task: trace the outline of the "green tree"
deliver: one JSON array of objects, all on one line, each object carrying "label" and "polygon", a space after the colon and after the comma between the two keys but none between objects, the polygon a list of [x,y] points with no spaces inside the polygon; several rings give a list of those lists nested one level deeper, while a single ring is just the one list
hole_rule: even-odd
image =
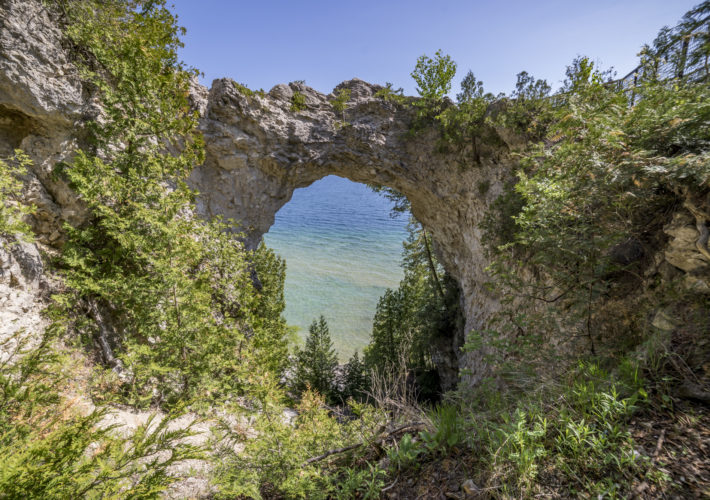
[{"label": "green tree", "polygon": [[[103,361],[121,374],[127,399],[134,404],[172,404],[195,396],[223,398],[234,392],[243,392],[247,358],[268,352],[264,369],[278,370],[284,362],[285,323],[279,319],[283,268],[262,250],[253,256],[245,250],[233,223],[217,220],[206,222],[194,216],[194,192],[186,185],[188,174],[203,158],[203,140],[197,129],[197,112],[191,109],[187,98],[195,71],[186,68],[176,59],[182,31],[163,2],[95,1],[65,3],[69,19],[67,34],[77,46],[82,77],[97,90],[103,109],[102,119],[86,125],[91,147],[78,152],[62,172],[91,211],[90,221],[78,228],[67,227],[68,241],[59,259],[68,289],[57,300],[55,327],[80,331],[88,345],[99,345]],[[255,290],[254,267],[265,270],[262,290]]]},{"label": "green tree", "polygon": [[417,91],[421,97],[427,100],[442,100],[451,90],[451,83],[456,72],[457,65],[449,55],[444,55],[441,50],[437,50],[433,58],[423,55],[418,58],[415,68],[411,74],[417,85]]},{"label": "green tree", "polygon": [[318,320],[314,320],[309,328],[309,332],[303,349],[298,349],[296,353],[296,363],[295,386],[299,392],[305,391],[308,387],[326,396],[332,396],[335,378],[335,370],[338,364],[337,355],[333,347],[328,326],[322,314]]},{"label": "green tree", "polygon": [[363,362],[360,358],[357,350],[346,364],[344,368],[343,384],[343,389],[342,396],[344,400],[351,398],[357,401],[361,401],[366,398],[369,387],[369,378]]},{"label": "green tree", "polygon": [[374,318],[370,344],[365,348],[364,361],[368,369],[377,371],[406,370],[410,369],[420,372],[433,369],[431,354],[434,348],[432,344],[436,339],[451,337],[459,326],[458,288],[434,256],[432,237],[413,218],[408,226],[409,236],[404,245],[402,263],[404,278],[396,290],[388,289],[379,300]]}]

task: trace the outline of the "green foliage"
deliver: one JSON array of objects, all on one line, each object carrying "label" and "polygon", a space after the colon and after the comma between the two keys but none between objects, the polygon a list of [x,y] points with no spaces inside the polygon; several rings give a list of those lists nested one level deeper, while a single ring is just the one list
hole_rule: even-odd
[{"label": "green foliage", "polygon": [[335,112],[341,115],[342,119],[345,120],[344,112],[347,106],[347,102],[350,100],[351,94],[351,90],[346,88],[342,88],[335,92],[336,98],[331,101],[331,103]]},{"label": "green foliage", "polygon": [[153,416],[128,435],[102,422],[107,415],[106,410],[97,410],[85,415],[62,398],[59,392],[67,383],[63,358],[58,353],[58,347],[46,336],[38,338],[21,331],[0,343],[0,349],[7,354],[0,364],[0,453],[3,457],[0,473],[0,498],[131,498],[138,499],[157,498],[176,478],[168,473],[168,468],[177,462],[201,457],[201,450],[182,441],[193,434],[189,427],[178,430],[167,430],[176,415],[166,417],[159,421]]},{"label": "green foliage", "polygon": [[332,343],[326,319],[321,315],[318,321],[314,320],[309,329],[309,333],[306,339],[304,348],[296,350],[296,372],[294,382],[296,390],[301,391],[311,389],[330,397],[334,394],[335,370],[338,364],[337,356]]},{"label": "green foliage", "polygon": [[539,141],[544,137],[553,117],[552,101],[549,96],[551,89],[550,85],[544,80],[537,80],[531,75],[524,71],[517,75],[516,87],[511,96],[511,101],[505,112],[501,114],[500,121],[503,125],[521,134],[530,141]]},{"label": "green foliage", "polygon": [[306,110],[307,108],[305,95],[299,91],[295,91],[291,98],[291,102],[290,111],[295,113]]},{"label": "green foliage", "polygon": [[435,258],[431,236],[416,222],[412,221],[408,227],[409,235],[404,245],[403,258],[404,278],[397,290],[388,289],[379,300],[374,319],[371,340],[364,353],[365,364],[370,369],[386,372],[414,369],[419,371],[433,368],[431,357],[432,342],[439,338],[452,337],[458,326],[459,313],[458,306],[458,289]]},{"label": "green foliage", "polygon": [[246,85],[239,83],[235,81],[231,81],[236,90],[241,94],[245,96],[250,97],[257,95],[260,97],[265,97],[266,93],[262,88],[256,91],[249,89]]},{"label": "green foliage", "polygon": [[393,83],[387,82],[384,87],[375,92],[374,97],[380,98],[386,101],[401,105],[407,103],[407,98],[403,94],[403,88],[393,89]]},{"label": "green foliage", "polygon": [[[495,99],[493,95],[484,91],[483,82],[478,80],[470,70],[461,82],[461,91],[457,96],[457,105],[446,108],[437,118],[440,126],[441,138],[440,148],[445,149],[452,144],[464,155],[460,161],[462,165],[470,164],[472,159],[474,163],[480,162],[480,150],[482,145],[493,140],[490,131],[492,123],[488,113],[489,107]],[[467,157],[468,151],[470,151],[471,160]]]},{"label": "green foliage", "polygon": [[450,405],[443,405],[435,407],[427,413],[433,427],[433,431],[421,431],[420,436],[423,445],[429,453],[439,453],[446,454],[453,447],[463,444],[466,440],[466,436],[465,423],[462,415],[457,407]]},{"label": "green foliage", "polygon": [[[385,421],[384,413],[366,405],[353,404],[352,411],[360,418],[339,423],[324,406],[324,397],[311,391],[305,391],[297,408],[297,416],[290,422],[286,419],[281,406],[275,405],[263,406],[253,421],[253,433],[244,429],[235,431],[227,424],[221,444],[215,474],[215,482],[219,488],[219,498],[233,498],[240,495],[252,498],[280,495],[287,498],[329,498],[340,493],[344,499],[355,491],[368,494],[371,499],[382,486],[382,472],[371,468],[365,473],[352,469],[341,470],[330,466],[326,458],[307,462],[329,451],[356,444],[371,442]],[[246,445],[243,451],[236,453],[233,446],[235,442],[242,442]],[[357,453],[359,448],[355,447],[351,453]],[[332,458],[342,458],[342,454]]]},{"label": "green foliage", "polygon": [[439,49],[433,59],[425,55],[420,56],[411,75],[417,84],[417,91],[421,98],[413,102],[416,109],[416,116],[409,131],[415,133],[427,127],[441,119],[444,111],[450,106],[450,102],[444,99],[449,93],[451,89],[451,82],[456,72],[456,63],[452,61],[450,56],[443,54]]},{"label": "green foliage", "polygon": [[31,229],[28,225],[23,218],[33,212],[33,207],[23,203],[20,196],[23,185],[21,178],[26,172],[27,167],[31,164],[30,158],[20,150],[16,150],[13,156],[9,158],[0,158],[0,237],[6,238],[19,235],[24,239],[31,239],[32,235]]},{"label": "green foliage", "polygon": [[451,82],[456,72],[457,65],[449,55],[444,55],[441,50],[437,50],[433,58],[423,55],[418,58],[415,68],[411,74],[417,85],[417,91],[422,98],[426,100],[442,100],[451,90]]},{"label": "green foliage", "polygon": [[384,480],[387,472],[383,470],[376,464],[372,464],[368,463],[368,468],[345,468],[342,474],[334,479],[337,488],[334,494],[336,498],[348,499],[353,498],[360,498],[364,500],[375,500],[381,498],[381,491],[384,486]]},{"label": "green foliage", "polygon": [[418,458],[421,454],[425,452],[422,445],[409,433],[405,433],[396,445],[388,449],[388,457],[393,468],[398,471],[402,471],[412,466],[416,466]]},{"label": "green foliage", "polygon": [[[597,70],[587,58],[578,58],[568,70],[563,103],[555,110],[549,132],[550,147],[532,147],[523,157],[514,191],[506,195],[508,202],[499,205],[506,213],[491,214],[492,219],[505,219],[506,224],[487,223],[487,235],[497,259],[490,268],[508,298],[517,298],[518,313],[509,308],[503,313],[509,316],[526,315],[529,327],[522,329],[555,336],[561,330],[573,333],[571,338],[584,339],[589,352],[595,353],[602,339],[629,339],[640,334],[642,308],[612,310],[615,299],[624,297],[637,286],[648,256],[660,242],[657,235],[665,222],[664,215],[682,203],[695,218],[707,212],[708,148],[708,86],[690,81],[649,81],[634,89],[640,100],[630,109],[626,93],[605,83],[609,74]],[[540,314],[522,310],[535,303],[548,305]],[[620,337],[620,323],[628,326]],[[520,273],[523,266],[533,273]],[[529,322],[537,315],[540,321]]]},{"label": "green foliage", "polygon": [[525,489],[529,488],[537,476],[541,459],[547,455],[544,442],[547,435],[548,423],[546,419],[537,413],[535,408],[527,412],[517,407],[512,415],[504,415],[502,424],[494,429],[495,435],[491,452],[494,446],[498,446],[496,453],[513,465],[519,486]]},{"label": "green foliage", "polygon": [[[234,232],[234,225],[217,219],[209,222],[194,218],[194,195],[185,182],[194,165],[203,159],[202,139],[197,130],[197,115],[188,105],[189,82],[194,73],[177,62],[180,29],[162,1],[136,5],[116,1],[68,3],[71,21],[66,32],[77,46],[82,47],[81,76],[98,90],[105,117],[86,126],[92,147],[79,152],[61,171],[92,212],[90,222],[77,228],[67,227],[68,241],[59,259],[68,290],[56,299],[55,327],[81,332],[86,345],[101,344],[103,360],[111,366],[124,365],[122,399],[136,405],[172,404],[195,397],[221,399],[244,390],[248,357],[259,355],[264,358],[263,370],[279,370],[285,365],[285,324],[280,317],[283,307],[283,263],[263,249],[250,255]],[[255,289],[254,267],[262,271],[262,290]]]},{"label": "green foliage", "polygon": [[553,467],[567,494],[586,492],[593,493],[602,490],[610,483],[614,483],[618,495],[628,494],[633,485],[631,478],[650,474],[654,466],[639,455],[627,427],[629,419],[646,397],[641,381],[633,377],[614,377],[602,370],[597,365],[582,363],[569,374],[569,379],[538,397],[522,397],[508,405],[498,408],[486,418],[474,419],[475,431],[471,445],[480,452],[492,476],[500,479],[498,487],[506,495],[525,496],[533,494],[541,485],[540,473]]},{"label": "green foliage", "polygon": [[370,387],[370,383],[368,374],[366,370],[364,362],[360,358],[357,350],[344,366],[344,373],[342,386],[343,388],[341,396],[343,400],[347,400],[351,398],[357,401],[364,401],[367,397],[367,393]]}]

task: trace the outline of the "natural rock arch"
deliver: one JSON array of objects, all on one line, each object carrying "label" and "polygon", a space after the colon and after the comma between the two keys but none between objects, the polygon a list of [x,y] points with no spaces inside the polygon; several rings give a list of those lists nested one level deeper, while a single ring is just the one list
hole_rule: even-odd
[{"label": "natural rock arch", "polygon": [[[239,221],[247,234],[247,242],[253,248],[273,223],[276,212],[290,200],[294,190],[333,173],[357,182],[387,186],[405,195],[411,203],[413,213],[431,233],[437,243],[437,251],[444,265],[460,284],[467,331],[482,328],[486,318],[498,305],[482,285],[487,279],[479,225],[490,203],[501,192],[503,180],[510,172],[504,146],[493,147],[475,165],[461,166],[454,155],[437,152],[437,133],[434,129],[414,134],[408,133],[414,112],[411,106],[399,105],[374,95],[381,87],[355,79],[342,83],[335,90],[350,89],[350,99],[344,112],[336,113],[331,103],[334,95],[326,96],[300,83],[277,85],[266,95],[250,94],[228,78],[214,81],[211,90],[200,87],[194,91],[195,104],[202,113],[201,128],[205,137],[207,154],[205,163],[194,171],[190,182],[199,192],[198,209],[204,217],[220,215]],[[441,346],[440,371],[450,384],[459,367],[465,367],[473,382],[485,372],[480,358],[474,355],[465,359],[459,349],[464,339],[459,337]],[[305,96],[306,110],[291,110],[291,99],[296,91]]]},{"label": "natural rock arch", "polygon": [[[501,131],[495,145],[478,144],[477,161],[461,166],[457,156],[437,153],[438,134],[434,129],[409,135],[413,107],[399,105],[374,95],[381,87],[353,79],[338,86],[352,91],[345,112],[336,114],[331,102],[334,96],[323,95],[301,84],[277,85],[266,95],[247,95],[229,79],[216,80],[210,90],[195,84],[191,97],[201,113],[201,127],[205,137],[207,154],[205,163],[195,169],[190,182],[199,190],[198,209],[203,216],[223,215],[241,221],[250,245],[255,245],[272,224],[277,211],[290,199],[294,190],[332,173],[355,181],[390,186],[408,197],[415,215],[436,239],[439,258],[461,286],[466,332],[484,328],[491,313],[498,307],[496,298],[485,289],[487,261],[481,243],[480,222],[512,170],[507,150],[513,145]],[[84,92],[80,78],[62,41],[62,32],[40,1],[6,0],[0,16],[0,154],[8,154],[17,146],[30,153],[34,161],[27,196],[37,207],[35,229],[42,244],[59,247],[62,240],[61,224],[83,221],[86,209],[67,185],[52,175],[56,163],[69,159],[82,140],[76,136],[80,123],[98,116],[97,103]],[[461,354],[458,347],[464,340],[458,337],[439,347],[441,371],[454,375],[459,367],[471,372],[468,380],[475,383],[486,371],[480,353]],[[306,110],[291,112],[291,97],[298,91],[305,97]]]}]

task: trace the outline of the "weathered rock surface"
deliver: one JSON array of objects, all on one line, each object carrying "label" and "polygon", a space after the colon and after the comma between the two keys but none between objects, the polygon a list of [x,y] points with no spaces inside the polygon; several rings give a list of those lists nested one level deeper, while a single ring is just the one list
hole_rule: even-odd
[{"label": "weathered rock surface", "polygon": [[75,224],[82,219],[84,212],[80,202],[65,183],[51,175],[56,164],[69,158],[77,146],[76,125],[86,113],[95,108],[85,95],[76,68],[64,46],[61,31],[55,22],[54,15],[40,1],[2,0],[0,4],[0,156],[5,157],[18,147],[32,158],[31,177],[27,184],[27,199],[36,205],[35,229],[42,243],[57,244],[61,238],[60,226],[65,221]]},{"label": "weathered rock surface", "polygon": [[[515,147],[515,138],[501,130],[494,144],[479,145],[478,159],[461,166],[458,155],[437,153],[437,133],[432,130],[413,135],[408,133],[413,115],[412,109],[374,96],[380,87],[353,79],[338,86],[352,91],[344,113],[337,113],[330,102],[335,96],[322,94],[300,83],[276,85],[267,95],[244,95],[231,79],[216,80],[209,90],[194,82],[191,97],[192,105],[202,114],[201,127],[206,140],[207,156],[204,164],[196,167],[190,181],[200,192],[197,211],[207,217],[222,215],[240,221],[250,245],[255,246],[274,221],[275,213],[291,198],[293,191],[332,173],[355,181],[383,185],[396,189],[410,200],[413,213],[434,236],[439,257],[461,286],[465,325],[461,333],[440,344],[437,358],[444,381],[450,388],[462,368],[471,374],[466,379],[473,384],[487,371],[480,353],[462,354],[463,333],[486,328],[486,320],[498,307],[497,298],[485,290],[487,260],[482,246],[480,222],[515,166],[509,151]],[[82,85],[55,18],[39,0],[0,0],[0,156],[7,156],[15,148],[21,148],[34,159],[25,194],[38,208],[34,223],[40,245],[56,248],[62,241],[61,224],[83,221],[84,211],[79,200],[63,182],[51,175],[58,162],[69,159],[81,141],[81,122],[96,115],[97,107]],[[666,229],[670,241],[659,269],[667,274],[685,273],[695,287],[708,287],[693,277],[709,265],[693,246],[698,234],[688,214],[679,214]],[[9,292],[21,258],[5,249],[2,255],[3,311],[21,311],[36,298],[39,304],[39,283],[31,280],[20,282],[29,296]],[[291,111],[291,99],[296,92],[304,94],[306,110]],[[29,246],[21,250],[27,255],[36,255],[36,248]]]},{"label": "weathered rock surface", "polygon": [[41,314],[46,298],[47,285],[42,260],[35,245],[23,242],[12,242],[0,238],[0,363],[8,360],[18,348],[20,340],[31,343],[44,328],[45,322]]},{"label": "weathered rock surface", "polygon": [[[461,285],[466,322],[465,331],[482,328],[486,317],[496,306],[496,301],[482,286],[487,278],[479,225],[490,203],[501,192],[503,179],[512,171],[506,145],[490,149],[479,163],[462,167],[454,156],[436,153],[437,133],[431,130],[415,135],[408,133],[413,116],[413,108],[395,104],[374,95],[381,87],[355,79],[343,83],[335,89],[349,89],[351,97],[343,114],[336,113],[330,101],[334,95],[326,96],[302,84],[277,85],[265,96],[243,94],[231,79],[220,79],[213,83],[201,125],[207,145],[207,161],[193,171],[192,184],[200,193],[198,210],[205,216],[221,215],[240,221],[253,247],[273,223],[276,212],[289,201],[295,189],[307,186],[324,176],[334,174],[359,182],[392,187],[410,199],[413,213],[431,233],[436,241],[438,254],[446,267]],[[473,359],[458,361],[463,338],[452,338],[440,358],[443,377],[449,386],[456,382],[457,365],[463,364],[477,379],[483,369]],[[306,110],[296,112],[291,110],[291,98],[296,91],[305,96]]]}]

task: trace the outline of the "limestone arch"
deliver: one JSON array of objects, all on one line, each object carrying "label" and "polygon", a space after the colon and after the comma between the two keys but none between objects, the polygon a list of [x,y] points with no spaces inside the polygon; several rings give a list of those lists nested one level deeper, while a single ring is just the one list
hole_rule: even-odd
[{"label": "limestone arch", "polygon": [[[355,182],[382,185],[395,189],[408,198],[415,216],[434,237],[441,262],[461,286],[466,332],[482,328],[488,315],[497,308],[497,301],[484,287],[487,263],[481,242],[480,223],[490,203],[497,197],[510,171],[504,140],[474,166],[461,167],[458,155],[438,153],[438,132],[433,128],[414,135],[409,132],[414,113],[413,107],[392,102],[375,95],[382,87],[355,79],[340,84],[335,90],[350,89],[350,98],[344,112],[338,114],[331,104],[335,94],[325,95],[299,83],[277,85],[267,94],[247,93],[230,78],[214,81],[210,90],[196,89],[193,98],[202,115],[201,128],[206,142],[206,161],[192,172],[191,183],[199,192],[198,211],[205,217],[220,215],[239,221],[246,232],[248,245],[254,248],[273,223],[276,212],[289,201],[295,189],[305,187],[328,175],[337,175]],[[485,372],[480,356],[462,354],[458,348],[464,339],[453,339],[448,356],[449,374],[464,365],[471,375],[468,379],[475,383]],[[295,92],[305,96],[306,110],[292,110],[291,100]]]}]

